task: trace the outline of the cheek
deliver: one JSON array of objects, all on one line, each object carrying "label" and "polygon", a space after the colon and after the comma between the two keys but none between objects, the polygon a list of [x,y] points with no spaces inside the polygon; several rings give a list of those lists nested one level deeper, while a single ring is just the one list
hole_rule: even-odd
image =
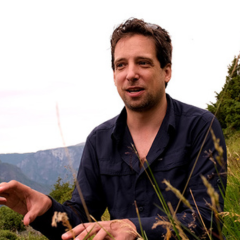
[{"label": "cheek", "polygon": [[122,73],[115,74],[114,79],[115,86],[117,86],[117,87],[122,85],[124,82],[125,77],[123,76],[125,76],[124,73],[120,72]]}]

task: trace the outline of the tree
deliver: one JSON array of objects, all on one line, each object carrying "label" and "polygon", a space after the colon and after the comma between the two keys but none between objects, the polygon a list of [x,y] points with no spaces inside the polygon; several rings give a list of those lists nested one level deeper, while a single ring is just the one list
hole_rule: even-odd
[{"label": "tree", "polygon": [[25,227],[22,221],[23,220],[23,216],[22,215],[15,212],[9,208],[5,206],[2,206],[0,209],[0,217],[1,215],[0,222],[0,230],[3,229],[1,230],[19,231],[24,231],[25,229]]},{"label": "tree", "polygon": [[0,230],[0,240],[16,240],[18,239],[16,234],[13,233],[8,230]]},{"label": "tree", "polygon": [[[226,82],[220,93],[216,93],[216,103],[212,103],[208,105],[207,109],[214,114],[217,112],[216,116],[220,123],[224,133],[225,137],[227,137],[231,135],[233,131],[240,130],[240,68],[239,59],[235,57],[231,65],[228,66],[228,75],[226,78]],[[235,70],[234,69],[235,63],[237,64]]]},{"label": "tree", "polygon": [[53,198],[60,203],[62,203],[71,198],[72,192],[74,190],[75,184],[72,185],[68,182],[63,183],[61,178],[59,177],[56,183],[55,185],[54,183],[54,188],[50,193],[49,195]]}]

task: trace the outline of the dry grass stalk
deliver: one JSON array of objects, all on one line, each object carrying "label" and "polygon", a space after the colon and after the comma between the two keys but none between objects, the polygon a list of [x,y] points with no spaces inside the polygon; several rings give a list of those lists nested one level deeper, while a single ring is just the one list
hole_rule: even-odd
[{"label": "dry grass stalk", "polygon": [[229,212],[222,212],[218,214],[223,217],[223,218],[227,216],[233,217],[237,217],[237,219],[233,222],[240,222],[240,215],[235,213]]},{"label": "dry grass stalk", "polygon": [[[136,212],[139,222],[140,227],[141,231],[143,237],[144,235],[143,229],[141,224],[139,211],[137,205],[136,201],[135,199],[134,203],[136,211]],[[141,237],[140,234],[137,233],[140,238],[141,240],[143,238]],[[139,238],[139,237],[138,237],[138,240]]]},{"label": "dry grass stalk", "polygon": [[[143,239],[139,233],[129,224],[120,220],[112,220],[110,225],[110,229],[114,223],[120,223],[122,228],[128,227],[131,230],[126,230],[124,231],[130,233],[134,234],[137,234],[138,236],[138,238],[136,239],[142,240],[143,240]],[[97,224],[107,233],[108,237],[112,238],[110,239],[116,239],[99,223],[91,214],[90,216],[95,223],[96,221],[96,225]]]},{"label": "dry grass stalk", "polygon": [[182,195],[180,191],[171,185],[170,182],[164,179],[163,182],[163,184],[164,182],[167,186],[166,190],[169,191],[169,190],[173,192],[178,198],[179,199],[189,208],[190,208],[193,213],[194,211],[188,200]]},{"label": "dry grass stalk", "polygon": [[170,239],[170,238],[172,235],[173,228],[171,223],[170,223],[166,217],[158,215],[157,222],[153,224],[152,229],[154,229],[159,226],[161,226],[165,228],[166,229],[166,233],[167,234],[163,235],[164,236],[164,240],[166,240]]},{"label": "dry grass stalk", "polygon": [[[158,215],[159,219],[157,219],[157,222],[153,225],[152,229],[156,228],[157,226],[161,226],[165,228],[166,228],[166,233],[164,237],[164,239],[170,239],[170,238],[172,235],[173,227],[173,223],[169,222],[167,218],[162,216]],[[173,209],[171,203],[168,203],[169,208],[172,215],[173,221],[177,230],[178,230],[178,233],[182,240],[188,240],[188,238],[184,232],[181,226],[181,222],[177,219],[176,214],[175,214]]]},{"label": "dry grass stalk", "polygon": [[119,223],[121,224],[121,228],[125,228],[126,227],[130,229],[128,230],[124,230],[124,232],[132,234],[137,234],[137,239],[139,240],[143,240],[143,239],[139,233],[129,224],[120,220],[112,220],[111,224],[110,225],[110,226],[115,223]]},{"label": "dry grass stalk", "polygon": [[171,203],[168,203],[168,204],[170,211],[172,214],[173,219],[176,227],[178,231],[179,235],[180,236],[182,240],[189,240],[189,239],[183,231],[182,226],[181,228],[181,223],[177,218],[176,214],[173,209]]},{"label": "dry grass stalk", "polygon": [[207,229],[205,224],[203,220],[197,205],[194,197],[192,193],[192,191],[190,188],[190,192],[194,202],[196,208],[199,216],[204,227],[205,231],[209,238],[210,240],[211,238],[209,232]]},{"label": "dry grass stalk", "polygon": [[169,240],[170,239],[172,234],[171,233],[170,227],[169,229],[167,226],[167,232],[164,237],[164,240]]},{"label": "dry grass stalk", "polygon": [[110,238],[115,240],[115,239],[103,226],[91,215],[90,214],[91,219],[95,222],[97,223],[95,224],[98,224],[100,228],[104,230]]},{"label": "dry grass stalk", "polygon": [[52,218],[52,225],[53,227],[57,227],[57,223],[60,222],[62,222],[63,226],[67,227],[66,230],[67,231],[71,231],[73,238],[74,239],[75,239],[75,235],[73,231],[72,232],[72,227],[69,221],[67,214],[64,212],[54,212],[54,214]]},{"label": "dry grass stalk", "polygon": [[72,165],[72,163],[68,149],[65,142],[61,126],[58,105],[56,105],[56,114],[57,112],[58,125],[62,140],[65,151],[69,164],[73,177],[77,189],[83,206],[85,212],[89,222],[91,222],[91,220],[89,212],[84,199],[81,189],[75,175]]},{"label": "dry grass stalk", "polygon": [[211,199],[212,205],[209,204],[209,205],[212,209],[215,214],[216,221],[219,234],[219,236],[218,236],[220,240],[223,240],[223,237],[221,231],[221,227],[219,221],[218,215],[219,216],[218,210],[219,212],[221,211],[219,203],[219,195],[212,186],[207,180],[204,176],[201,176],[203,182],[207,189],[207,192]]},{"label": "dry grass stalk", "polygon": [[158,226],[163,226],[161,227],[170,228],[168,229],[172,230],[172,225],[168,220],[166,217],[158,215],[157,222],[153,224],[152,229],[154,229]]},{"label": "dry grass stalk", "polygon": [[223,165],[223,148],[219,145],[220,139],[216,138],[216,137],[212,129],[210,130],[214,144],[214,146],[216,150],[218,153],[218,155],[214,158],[216,159],[218,163],[222,168],[226,166]]},{"label": "dry grass stalk", "polygon": [[204,176],[201,176],[203,182],[207,189],[207,192],[211,199],[212,205],[212,209],[213,209],[216,214],[217,212],[217,207],[221,212],[219,202],[219,195],[212,186],[207,180]]}]

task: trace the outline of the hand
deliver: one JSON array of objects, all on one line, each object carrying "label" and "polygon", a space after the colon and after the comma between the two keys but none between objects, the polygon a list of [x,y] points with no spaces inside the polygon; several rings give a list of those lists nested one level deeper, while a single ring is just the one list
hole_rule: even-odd
[{"label": "hand", "polygon": [[29,225],[37,216],[41,216],[43,214],[51,207],[52,203],[51,199],[47,196],[41,193],[34,190],[29,187],[18,182],[14,180],[11,181],[7,183],[3,182],[4,183],[0,183],[0,205],[2,204],[7,206],[13,210],[23,215],[24,215],[24,217],[23,221],[25,225]]},{"label": "hand", "polygon": [[131,221],[127,219],[126,219],[121,220],[103,221],[98,222],[88,223],[81,224],[72,229],[72,231],[68,231],[68,232],[62,235],[62,239],[67,240],[67,239],[71,239],[75,236],[76,236],[75,240],[83,240],[89,232],[91,233],[87,236],[89,237],[95,234],[96,234],[93,239],[96,240],[110,239],[123,240],[135,240],[138,235],[137,230],[136,232],[136,227]]}]

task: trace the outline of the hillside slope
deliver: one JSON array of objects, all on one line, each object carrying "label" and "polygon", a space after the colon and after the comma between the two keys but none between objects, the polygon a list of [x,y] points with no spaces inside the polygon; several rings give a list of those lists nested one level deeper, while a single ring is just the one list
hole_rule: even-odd
[{"label": "hillside slope", "polygon": [[31,180],[39,183],[45,185],[52,185],[56,183],[58,177],[61,177],[63,181],[68,181],[73,182],[72,172],[70,168],[72,167],[74,171],[74,174],[76,174],[78,169],[84,145],[85,144],[79,144],[77,145],[68,147],[68,157],[66,153],[66,149],[62,148],[58,148],[54,149],[39,151],[34,153],[16,154],[18,153],[8,154],[0,154],[0,158],[1,162],[6,163],[12,164],[20,168],[25,175]]},{"label": "hillside slope", "polygon": [[51,191],[51,187],[46,185],[42,185],[30,179],[24,175],[20,168],[11,164],[7,163],[1,163],[0,161],[0,182],[7,182],[11,180],[16,180],[34,189],[43,193],[47,194]]}]

